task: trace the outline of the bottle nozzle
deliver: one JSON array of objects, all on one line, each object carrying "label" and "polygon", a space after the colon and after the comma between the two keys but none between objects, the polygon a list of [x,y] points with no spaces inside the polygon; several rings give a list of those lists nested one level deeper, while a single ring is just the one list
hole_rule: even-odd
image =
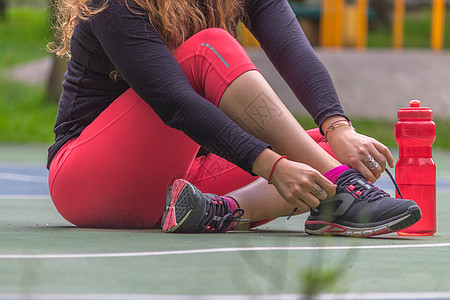
[{"label": "bottle nozzle", "polygon": [[411,100],[410,102],[409,100],[410,106],[411,107],[420,107],[420,101],[418,100]]},{"label": "bottle nozzle", "polygon": [[420,105],[420,101],[418,100],[410,100],[409,103],[410,103],[410,107],[401,108],[398,112],[397,115],[398,119],[427,119],[432,120],[433,116],[431,109],[427,107],[421,107]]}]

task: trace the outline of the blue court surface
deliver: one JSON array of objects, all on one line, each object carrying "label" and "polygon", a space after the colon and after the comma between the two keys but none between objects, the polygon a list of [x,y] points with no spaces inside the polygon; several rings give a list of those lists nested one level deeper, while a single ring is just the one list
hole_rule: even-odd
[{"label": "blue court surface", "polygon": [[[0,145],[0,300],[13,299],[197,299],[424,299],[450,299],[450,157],[450,152],[433,151],[438,173],[437,193],[438,233],[429,237],[402,237],[395,234],[363,239],[351,238],[315,237],[305,234],[303,226],[306,216],[278,219],[252,231],[239,231],[222,234],[166,234],[159,230],[105,230],[76,228],[62,218],[55,209],[49,197],[45,164],[46,146]],[[387,175],[382,177],[376,184],[392,194],[394,188]]]}]

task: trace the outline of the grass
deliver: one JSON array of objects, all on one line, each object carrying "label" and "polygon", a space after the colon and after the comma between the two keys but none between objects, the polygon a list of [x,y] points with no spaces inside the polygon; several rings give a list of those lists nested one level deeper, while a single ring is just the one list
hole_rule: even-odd
[{"label": "grass", "polygon": [[51,104],[45,103],[45,91],[43,87],[35,87],[1,80],[0,83],[0,111],[2,116],[0,119],[0,142],[14,142],[43,143],[50,144],[54,138],[52,131],[55,120],[57,107],[56,104]]},{"label": "grass", "polygon": [[12,7],[7,10],[7,14],[4,20],[0,19],[0,70],[4,68],[12,66],[16,64],[34,60],[48,55],[46,48],[46,44],[52,37],[48,19],[49,9],[26,7]]},{"label": "grass", "polygon": [[[28,86],[1,78],[0,83],[0,142],[52,143],[53,139],[52,129],[54,124],[57,109],[56,104],[48,104],[45,100],[45,90],[43,86]],[[48,19],[49,10],[41,7],[31,7],[13,6],[8,8],[6,18],[0,21],[0,75],[4,69],[20,63],[31,61],[49,55],[45,49],[47,41],[51,38]]]}]

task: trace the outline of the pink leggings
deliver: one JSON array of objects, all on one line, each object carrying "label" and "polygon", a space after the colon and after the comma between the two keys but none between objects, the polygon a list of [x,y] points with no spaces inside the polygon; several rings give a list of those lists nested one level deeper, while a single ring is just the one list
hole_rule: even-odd
[{"label": "pink leggings", "polygon": [[[222,195],[248,184],[256,179],[236,166],[213,154],[195,158],[200,147],[181,132],[165,125],[149,106],[130,88],[118,98],[85,129],[78,138],[70,140],[59,151],[51,163],[49,175],[49,186],[52,199],[57,209],[66,220],[80,227],[115,228],[154,228],[160,225],[167,189],[176,178],[186,178],[204,192],[209,192]],[[256,69],[243,48],[226,31],[219,29],[207,29],[190,38],[177,49],[175,57],[197,93],[217,106],[224,91],[231,82],[245,72]],[[323,138],[316,129],[309,133],[331,154],[329,146],[323,142]]]}]

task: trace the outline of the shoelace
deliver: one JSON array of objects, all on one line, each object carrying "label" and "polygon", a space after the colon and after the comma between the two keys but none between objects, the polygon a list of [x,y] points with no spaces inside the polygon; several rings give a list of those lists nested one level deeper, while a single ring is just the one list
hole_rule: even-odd
[{"label": "shoelace", "polygon": [[377,200],[384,197],[389,196],[389,194],[375,186],[370,182],[365,179],[362,175],[357,172],[353,172],[355,173],[350,173],[346,176],[338,179],[337,184],[339,186],[349,186],[353,188],[360,197],[362,199],[369,201],[369,202]]},{"label": "shoelace", "polygon": [[388,169],[385,169],[386,172],[390,178],[394,185],[397,192],[397,193],[401,199],[403,199],[402,195],[400,191],[400,189],[393,176]]},{"label": "shoelace", "polygon": [[227,213],[228,209],[227,201],[220,198],[211,198],[211,202],[207,208],[203,225],[204,227],[204,231],[214,231],[218,232],[225,231],[232,222],[240,222],[242,217],[245,213],[243,209],[239,208],[231,212],[231,211]]},{"label": "shoelace", "polygon": [[[343,183],[344,185],[353,184],[357,188],[362,188],[366,190],[360,195],[362,198],[366,198],[370,202],[379,199],[386,196],[390,196],[390,195],[377,187],[370,182],[365,179],[360,174],[356,172],[345,177],[342,181],[337,184]],[[397,192],[401,199],[403,199],[398,185],[395,180],[393,176],[387,168],[385,170],[394,185]]]},{"label": "shoelace", "polygon": [[[350,181],[356,177],[362,177],[364,182],[365,180],[369,186],[376,188],[371,188],[361,195],[363,197],[367,195],[370,198],[367,200],[372,201],[378,199],[384,196],[385,195],[389,196],[390,195],[371,184],[373,183],[370,183],[363,178],[359,173],[356,173],[352,174],[350,179],[346,180],[345,181],[345,182]],[[393,176],[388,169],[385,169],[386,174],[387,173],[395,187],[396,190],[400,198],[403,199],[398,185],[395,180]],[[287,220],[289,220],[297,210],[297,208],[295,208],[287,218]],[[316,212],[318,212],[317,208],[314,207],[310,208]],[[369,199],[373,199],[370,197],[378,197],[375,199],[371,200]],[[383,193],[384,195],[380,194]]]}]

